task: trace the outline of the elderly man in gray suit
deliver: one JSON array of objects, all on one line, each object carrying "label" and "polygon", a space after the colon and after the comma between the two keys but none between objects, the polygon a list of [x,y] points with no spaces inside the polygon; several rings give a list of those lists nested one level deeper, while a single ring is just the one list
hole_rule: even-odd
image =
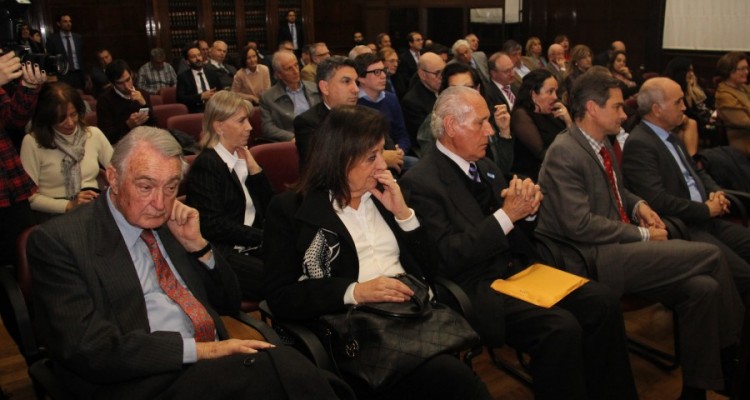
[{"label": "elderly man in gray suit", "polygon": [[[620,169],[606,135],[616,134],[625,118],[623,97],[616,80],[606,74],[593,72],[581,75],[571,92],[571,108],[576,124],[559,135],[547,151],[539,177],[545,200],[541,206],[537,231],[575,241],[593,259],[598,270],[598,280],[622,294],[634,294],[661,302],[673,308],[679,317],[681,362],[683,369],[683,399],[705,398],[705,391],[724,388],[723,358],[731,359],[740,333],[744,309],[723,254],[716,246],[704,243],[690,243],[680,240],[668,240],[668,233],[663,222],[647,203],[625,189]],[[585,274],[581,261],[566,253],[566,264],[574,273]]]},{"label": "elderly man in gray suit", "polygon": [[278,81],[262,95],[260,101],[262,128],[262,139],[275,142],[284,141],[290,141],[294,139],[294,129],[293,122],[295,117],[303,113],[320,102],[318,87],[313,83],[301,80],[299,66],[296,56],[290,51],[282,50],[275,53],[272,60],[273,71]]},{"label": "elderly man in gray suit", "polygon": [[138,127],[118,142],[107,170],[110,189],[95,201],[40,226],[30,236],[27,250],[32,268],[38,335],[49,350],[59,380],[78,398],[164,399],[195,398],[286,398],[308,399],[313,392],[316,398],[340,398],[329,384],[333,382],[345,397],[350,390],[337,379],[320,372],[300,354],[262,341],[230,339],[218,313],[233,314],[239,311],[240,291],[233,271],[200,233],[198,211],[175,200],[185,164],[180,145],[167,131],[151,127]]}]

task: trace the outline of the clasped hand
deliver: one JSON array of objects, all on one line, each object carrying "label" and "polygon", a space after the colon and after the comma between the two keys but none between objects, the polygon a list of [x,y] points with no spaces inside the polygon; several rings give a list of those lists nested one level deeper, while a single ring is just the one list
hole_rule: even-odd
[{"label": "clasped hand", "polygon": [[529,178],[521,180],[515,174],[509,184],[508,188],[504,189],[500,194],[504,201],[502,209],[511,221],[515,222],[537,212],[543,198],[540,186],[536,184]]}]

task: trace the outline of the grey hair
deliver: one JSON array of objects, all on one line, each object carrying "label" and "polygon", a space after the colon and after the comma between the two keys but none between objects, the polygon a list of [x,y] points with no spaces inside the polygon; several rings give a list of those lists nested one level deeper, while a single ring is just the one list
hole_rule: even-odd
[{"label": "grey hair", "polygon": [[281,66],[281,58],[286,57],[293,57],[296,61],[297,59],[296,55],[292,52],[287,50],[279,50],[273,54],[272,61],[272,65],[274,72],[280,72],[282,67]]},{"label": "grey hair", "polygon": [[348,58],[353,61],[359,55],[367,53],[371,53],[372,51],[368,46],[364,45],[356,45],[358,46],[354,46],[348,54]]},{"label": "grey hair", "polygon": [[637,96],[637,104],[638,106],[637,111],[639,115],[644,116],[650,114],[654,104],[660,104],[664,102],[665,96],[662,85],[652,84],[644,84],[641,88]]},{"label": "grey hair", "polygon": [[465,47],[469,49],[471,49],[471,48],[467,40],[463,39],[460,39],[455,41],[451,49],[452,54],[455,56],[457,55],[457,52],[460,47]]},{"label": "grey hair", "polygon": [[183,178],[187,168],[187,163],[184,161],[182,148],[173,136],[166,130],[149,126],[140,126],[135,128],[117,142],[115,146],[110,162],[120,176],[124,175],[134,151],[143,144],[155,150],[164,157],[178,157],[181,164],[181,179]]},{"label": "grey hair", "polygon": [[442,92],[436,101],[431,116],[430,125],[433,135],[436,140],[440,139],[445,133],[444,120],[446,116],[452,116],[463,124],[466,122],[468,116],[473,110],[466,100],[470,95],[481,96],[475,89],[462,86],[454,86],[446,89]]}]

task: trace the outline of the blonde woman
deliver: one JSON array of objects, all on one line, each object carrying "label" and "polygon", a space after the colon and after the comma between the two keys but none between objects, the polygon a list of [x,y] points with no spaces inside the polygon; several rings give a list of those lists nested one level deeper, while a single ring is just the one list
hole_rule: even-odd
[{"label": "blonde woman", "polygon": [[252,299],[261,299],[262,262],[261,258],[263,230],[265,211],[273,192],[265,175],[246,147],[252,129],[249,122],[252,105],[235,93],[221,90],[209,100],[205,108],[201,141],[202,151],[195,160],[189,172],[186,203],[199,210],[202,235],[230,262],[237,274],[243,296]]}]

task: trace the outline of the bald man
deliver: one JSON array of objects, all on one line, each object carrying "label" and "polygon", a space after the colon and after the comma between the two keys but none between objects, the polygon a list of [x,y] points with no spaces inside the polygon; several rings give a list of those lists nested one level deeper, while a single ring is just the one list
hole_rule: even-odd
[{"label": "bald man", "polygon": [[404,96],[402,100],[402,107],[407,131],[411,139],[413,148],[419,146],[416,137],[417,131],[424,120],[431,112],[435,102],[441,85],[442,77],[442,72],[446,64],[441,57],[432,52],[428,52],[420,56],[417,66],[417,75],[419,80]]},{"label": "bald man", "polygon": [[684,146],[673,132],[687,120],[681,86],[668,78],[654,78],[645,82],[638,95],[638,111],[643,117],[641,123],[633,129],[626,143],[622,165],[626,186],[633,192],[648,202],[655,211],[662,215],[677,217],[686,223],[690,231],[691,240],[710,243],[719,247],[726,256],[738,290],[743,295],[750,286],[750,230],[719,218],[729,210],[730,204],[720,187],[704,170],[697,168]]}]

